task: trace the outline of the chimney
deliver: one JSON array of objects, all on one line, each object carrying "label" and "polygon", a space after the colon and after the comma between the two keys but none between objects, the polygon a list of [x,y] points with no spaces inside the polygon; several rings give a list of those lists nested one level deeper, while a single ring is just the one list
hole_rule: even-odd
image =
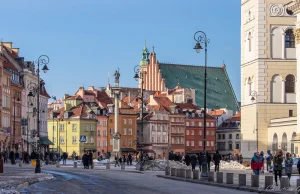
[{"label": "chimney", "polygon": [[64,100],[70,96],[69,94],[64,94]]},{"label": "chimney", "polygon": [[12,42],[3,42],[3,45],[8,48],[11,53],[12,46]]},{"label": "chimney", "polygon": [[128,95],[128,104],[130,104],[132,100],[131,99],[131,92],[129,90]]},{"label": "chimney", "polygon": [[19,53],[19,48],[12,48],[12,51],[16,52],[17,56]]}]

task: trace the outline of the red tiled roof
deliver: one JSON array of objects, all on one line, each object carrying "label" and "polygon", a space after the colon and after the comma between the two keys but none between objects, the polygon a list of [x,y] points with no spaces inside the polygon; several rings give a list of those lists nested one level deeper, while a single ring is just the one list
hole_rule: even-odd
[{"label": "red tiled roof", "polygon": [[169,98],[165,97],[160,97],[154,96],[153,98],[159,105],[163,107],[166,111],[171,112],[171,108],[170,110],[169,106],[174,105],[175,105]]},{"label": "red tiled roof", "polygon": [[83,100],[80,95],[76,95],[74,96],[70,96],[65,99],[69,100]]},{"label": "red tiled roof", "polygon": [[84,95],[91,95],[95,96],[95,93],[93,91],[89,90],[84,90]]},{"label": "red tiled roof", "polygon": [[226,111],[222,110],[216,110],[212,112],[211,115],[212,116],[220,116]]},{"label": "red tiled roof", "polygon": [[241,112],[238,112],[238,113],[230,118],[229,119],[229,120],[234,121],[240,121],[241,119]]},{"label": "red tiled roof", "polygon": [[45,86],[43,91],[41,87],[40,95],[45,96],[43,97],[51,98],[47,92]]},{"label": "red tiled roof", "polygon": [[105,108],[107,108],[108,103],[109,104],[113,104],[113,100],[109,97],[105,91],[97,91],[97,98],[96,98],[99,103]]},{"label": "red tiled roof", "polygon": [[195,105],[191,103],[176,103],[176,104],[181,110],[185,109],[192,110],[200,110],[199,107],[198,107]]}]

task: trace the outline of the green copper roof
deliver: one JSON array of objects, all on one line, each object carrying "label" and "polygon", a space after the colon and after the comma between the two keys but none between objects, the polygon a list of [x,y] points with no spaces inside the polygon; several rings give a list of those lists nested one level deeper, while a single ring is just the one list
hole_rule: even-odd
[{"label": "green copper roof", "polygon": [[146,42],[142,52],[142,58],[140,62],[140,66],[146,66],[148,63],[149,60],[149,56],[150,52],[149,54],[148,50],[146,46]]},{"label": "green copper roof", "polygon": [[[203,107],[204,101],[204,66],[198,66],[180,65],[160,63],[160,68],[162,72],[162,76],[166,81],[166,88],[172,89],[176,87],[179,81],[180,87],[187,88],[193,88],[197,91],[195,92],[196,98],[196,103],[199,107]],[[220,108],[226,108],[235,112],[241,110],[237,100],[225,68],[211,67],[207,67],[207,108],[219,109]]]}]

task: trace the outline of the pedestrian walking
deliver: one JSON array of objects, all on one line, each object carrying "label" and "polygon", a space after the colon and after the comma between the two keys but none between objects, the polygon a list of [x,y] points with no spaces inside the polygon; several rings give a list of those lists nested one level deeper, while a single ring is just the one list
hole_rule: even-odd
[{"label": "pedestrian walking", "polygon": [[87,165],[91,166],[91,170],[92,169],[93,161],[93,156],[92,152],[89,152],[88,157],[88,162],[89,164]]},{"label": "pedestrian walking", "polygon": [[198,156],[199,168],[200,172],[201,172],[203,160],[203,154],[201,151],[200,154]]},{"label": "pedestrian walking", "polygon": [[286,153],[285,164],[285,172],[289,179],[290,180],[292,172],[293,160],[290,153],[288,152]]},{"label": "pedestrian walking", "polygon": [[265,162],[264,157],[264,153],[262,150],[260,153],[260,158],[262,161],[261,175],[262,174],[264,174],[264,160]]},{"label": "pedestrian walking", "polygon": [[6,150],[4,153],[4,163],[8,163],[8,154]]},{"label": "pedestrian walking", "polygon": [[212,159],[211,155],[207,152],[206,153],[207,162],[208,168],[208,173],[210,170],[210,162],[211,164]]},{"label": "pedestrian walking", "polygon": [[191,158],[187,153],[185,157],[185,162],[187,166],[189,166],[191,162]]},{"label": "pedestrian walking", "polygon": [[213,159],[215,166],[215,172],[219,172],[219,166],[221,158],[221,155],[220,155],[218,150],[217,149],[215,156],[214,154]]},{"label": "pedestrian walking", "polygon": [[195,169],[195,168],[197,161],[197,157],[194,153],[191,157],[191,159],[192,171],[196,170]]},{"label": "pedestrian walking", "polygon": [[271,165],[273,159],[273,155],[271,154],[270,150],[267,150],[266,160],[267,166],[267,172],[269,172],[269,169]]},{"label": "pedestrian walking", "polygon": [[132,156],[129,152],[128,158],[130,166],[131,164],[132,166]]},{"label": "pedestrian walking", "polygon": [[283,157],[283,153],[281,149],[279,149],[276,154],[274,158],[273,165],[274,163],[274,173],[276,186],[278,186],[277,179],[278,175],[280,180],[281,177],[282,175],[282,167]]},{"label": "pedestrian walking", "polygon": [[66,165],[66,161],[68,157],[68,155],[65,151],[63,154],[63,165]]},{"label": "pedestrian walking", "polygon": [[251,161],[251,168],[253,171],[255,175],[259,175],[259,173],[263,165],[263,163],[259,152],[255,152],[253,157]]},{"label": "pedestrian walking", "polygon": [[115,156],[115,168],[117,165],[120,166],[119,163],[119,158],[117,153]]},{"label": "pedestrian walking", "polygon": [[89,169],[88,162],[88,156],[86,152],[82,157],[82,162],[84,166],[84,169]]}]

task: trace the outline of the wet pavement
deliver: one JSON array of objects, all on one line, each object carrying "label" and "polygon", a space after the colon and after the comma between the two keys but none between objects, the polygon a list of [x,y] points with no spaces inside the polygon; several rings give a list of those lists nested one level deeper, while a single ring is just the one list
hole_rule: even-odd
[{"label": "wet pavement", "polygon": [[[159,194],[190,193],[201,192],[201,194],[217,194],[227,192],[231,194],[236,194],[251,193],[249,192],[244,192],[236,190],[197,184],[164,179],[157,177],[157,172],[133,173],[129,171],[105,170],[106,169],[90,170],[61,168],[59,169],[46,169],[42,171],[53,174],[55,178],[51,180],[34,184],[20,190],[20,193],[25,194],[41,194],[45,193],[50,194],[87,194],[91,193],[112,194],[133,194],[137,193],[150,194]],[[32,170],[30,168],[19,169],[23,171]]]}]

